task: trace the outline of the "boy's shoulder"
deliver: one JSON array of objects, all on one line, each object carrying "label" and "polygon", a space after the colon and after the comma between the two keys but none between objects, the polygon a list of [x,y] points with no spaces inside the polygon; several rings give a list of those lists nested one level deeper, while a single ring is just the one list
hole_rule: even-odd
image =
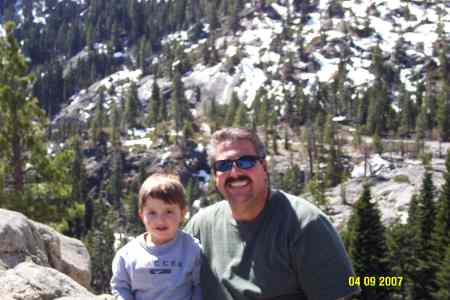
[{"label": "boy's shoulder", "polygon": [[183,242],[187,244],[187,246],[195,250],[201,251],[202,249],[202,247],[198,239],[187,233],[181,230],[178,230],[179,237],[183,240]]},{"label": "boy's shoulder", "polygon": [[117,253],[124,254],[125,254],[131,251],[136,251],[134,250],[138,247],[141,247],[142,241],[146,241],[144,239],[144,234],[140,234],[140,235],[131,238],[127,243],[117,250]]}]

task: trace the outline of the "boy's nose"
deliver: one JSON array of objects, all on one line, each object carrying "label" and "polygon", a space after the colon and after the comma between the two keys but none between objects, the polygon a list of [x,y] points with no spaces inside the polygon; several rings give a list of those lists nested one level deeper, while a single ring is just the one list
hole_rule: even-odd
[{"label": "boy's nose", "polygon": [[156,215],[154,219],[156,221],[154,222],[160,223],[164,223],[166,218],[165,217],[163,214],[160,214]]}]

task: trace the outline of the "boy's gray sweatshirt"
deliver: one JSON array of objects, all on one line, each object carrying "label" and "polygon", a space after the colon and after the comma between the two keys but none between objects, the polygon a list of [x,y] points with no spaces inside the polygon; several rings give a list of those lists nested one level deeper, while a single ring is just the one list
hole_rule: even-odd
[{"label": "boy's gray sweatshirt", "polygon": [[175,239],[163,245],[157,246],[150,246],[146,243],[144,234],[140,235],[120,249],[116,254],[112,264],[113,275],[111,281],[112,294],[120,300],[201,300],[200,280],[199,277],[201,261],[201,249],[197,240],[182,231],[178,230]]}]

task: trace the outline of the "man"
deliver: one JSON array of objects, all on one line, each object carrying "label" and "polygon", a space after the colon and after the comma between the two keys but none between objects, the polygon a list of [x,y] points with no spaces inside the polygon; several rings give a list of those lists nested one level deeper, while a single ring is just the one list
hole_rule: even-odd
[{"label": "man", "polygon": [[286,300],[317,299],[322,300],[339,299],[359,291],[358,287],[349,287],[347,283],[350,276],[354,276],[348,256],[337,233],[324,214],[316,207],[304,200],[282,192],[270,189],[269,178],[264,146],[256,135],[246,129],[226,128],[215,133],[212,137],[209,152],[214,179],[217,189],[226,200],[215,204],[202,210],[192,218],[186,227],[187,231],[199,239],[204,249],[205,260],[201,272],[201,283],[205,299],[216,300],[240,300],[261,299]]}]

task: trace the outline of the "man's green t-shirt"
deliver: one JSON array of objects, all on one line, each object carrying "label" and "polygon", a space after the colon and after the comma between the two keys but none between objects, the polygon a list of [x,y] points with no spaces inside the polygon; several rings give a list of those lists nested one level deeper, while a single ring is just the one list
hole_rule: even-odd
[{"label": "man's green t-shirt", "polygon": [[359,288],[347,286],[348,278],[354,275],[349,258],[336,231],[325,215],[312,204],[300,198],[278,191],[272,191],[268,201],[260,215],[253,222],[238,222],[233,219],[228,202],[222,201],[204,209],[194,216],[184,229],[199,239],[203,247],[205,259],[202,265],[201,284],[205,299],[224,300],[275,299],[282,300],[321,299],[325,300],[336,299],[357,292]]}]

